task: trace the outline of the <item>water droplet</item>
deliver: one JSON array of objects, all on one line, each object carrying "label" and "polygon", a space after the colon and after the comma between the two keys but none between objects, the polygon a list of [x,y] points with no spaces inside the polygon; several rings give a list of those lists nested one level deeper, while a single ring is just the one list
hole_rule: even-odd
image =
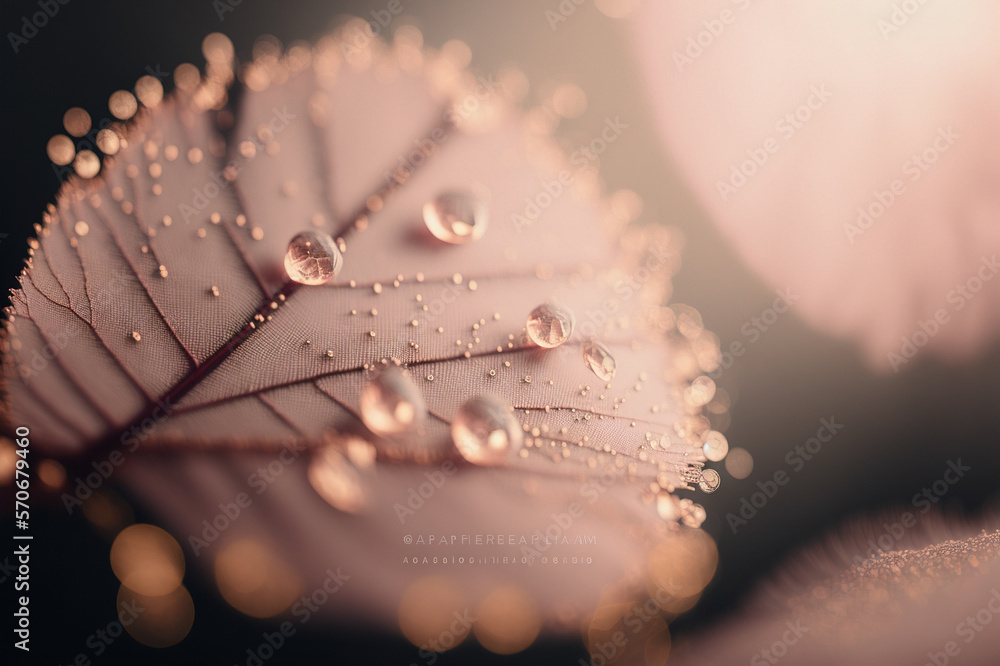
[{"label": "water droplet", "polygon": [[137,331],[131,331],[131,336],[136,342],[141,341],[142,337],[140,333]]},{"label": "water droplet", "polygon": [[218,286],[213,285],[211,288],[211,292],[213,296],[217,296],[216,297],[220,295],[220,291],[218,287]]},{"label": "water droplet", "polygon": [[380,373],[363,388],[360,395],[360,409],[362,420],[371,431],[379,435],[393,435],[413,431],[421,424],[426,414],[426,406],[420,391],[403,370],[396,366],[390,366]]},{"label": "water droplet", "polygon": [[442,194],[424,205],[423,215],[426,226],[435,237],[442,241],[453,244],[464,244],[482,237],[488,225],[488,209],[484,199],[470,191],[450,191]]},{"label": "water droplet", "polygon": [[523,432],[519,423],[508,406],[498,398],[488,395],[481,395],[468,400],[459,410],[452,424],[452,435],[456,448],[466,460],[476,465],[489,466],[503,465],[510,452],[519,450],[523,442]]},{"label": "water droplet", "polygon": [[312,285],[324,284],[336,278],[343,265],[343,258],[330,235],[318,230],[309,230],[296,235],[289,244],[284,261],[286,271],[291,279],[301,284]]},{"label": "water droplet", "polygon": [[728,453],[729,447],[727,439],[722,433],[715,431],[709,431],[702,448],[706,457],[709,461],[716,462],[722,461]]},{"label": "water droplet", "polygon": [[547,303],[537,306],[529,315],[526,322],[527,334],[533,343],[544,348],[554,348],[566,342],[572,334],[575,324],[574,316],[570,310],[561,306]]},{"label": "water droplet", "polygon": [[364,510],[368,502],[366,488],[358,469],[335,445],[327,445],[320,449],[310,460],[308,471],[308,479],[315,491],[331,506],[343,512],[355,514]]},{"label": "water droplet", "polygon": [[616,370],[616,363],[608,348],[598,342],[591,342],[584,345],[582,349],[583,357],[586,364],[598,377],[604,381],[609,381],[614,377]]},{"label": "water droplet", "polygon": [[719,487],[721,482],[721,478],[718,472],[713,469],[704,469],[698,482],[698,483],[701,490],[707,493],[714,493]]}]

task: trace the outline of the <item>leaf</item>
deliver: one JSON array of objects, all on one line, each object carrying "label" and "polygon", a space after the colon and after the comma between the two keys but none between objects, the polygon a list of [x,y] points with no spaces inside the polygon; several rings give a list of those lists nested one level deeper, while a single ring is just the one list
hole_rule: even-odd
[{"label": "leaf", "polygon": [[[128,457],[125,481],[160,510],[195,556],[218,555],[248,537],[291,566],[287,587],[307,592],[335,561],[365,584],[347,585],[330,611],[380,622],[395,617],[400,594],[428,569],[402,566],[403,558],[445,551],[403,543],[406,534],[560,534],[595,534],[597,543],[569,550],[594,564],[560,568],[450,570],[472,601],[511,578],[533,592],[547,623],[585,611],[605,584],[636,578],[649,544],[668,533],[650,503],[653,488],[689,489],[701,479],[702,443],[712,430],[702,410],[715,386],[699,373],[715,368],[717,346],[692,309],[661,306],[678,263],[676,234],[658,226],[621,230],[623,219],[587,173],[574,173],[540,122],[528,123],[511,105],[510,76],[473,77],[445,54],[421,49],[410,31],[389,47],[374,39],[359,49],[351,35],[355,21],[314,49],[297,45],[284,54],[273,42],[261,41],[230,91],[232,45],[218,35],[207,38],[208,73],[199,84],[179,75],[177,92],[121,129],[124,146],[92,181],[73,177],[46,215],[12,301],[5,348],[10,422],[31,426],[33,443],[50,454],[97,459],[119,450]],[[515,409],[528,445],[499,470],[464,465],[451,441],[450,426],[463,402],[480,393],[496,396]],[[387,367],[402,366],[428,406],[427,420],[412,437],[379,437],[359,419],[361,390]],[[440,193],[470,186],[489,192],[490,224],[484,238],[461,246],[439,242],[428,234],[420,211]],[[303,286],[290,281],[282,265],[289,240],[300,231],[319,228],[335,237],[344,255],[343,272],[326,286]],[[524,334],[528,313],[546,300],[559,301],[577,314],[578,334],[558,349],[538,349]],[[582,346],[592,338],[608,346],[618,366],[611,382],[600,381],[583,359]],[[242,492],[255,500],[215,543],[204,527]],[[588,503],[584,513],[561,525],[572,503]],[[685,521],[701,522],[688,499]],[[378,464],[366,464],[369,447],[377,451]]]},{"label": "leaf", "polygon": [[855,343],[873,366],[899,371],[917,354],[929,353],[952,359],[968,358],[996,342],[999,329],[995,252],[998,246],[996,181],[1000,175],[996,118],[1000,96],[1000,49],[994,38],[999,17],[995,3],[981,1],[952,5],[849,2],[785,4],[721,0],[705,4],[647,3],[637,17],[637,45],[649,94],[656,108],[660,133],[692,190],[735,249],[767,284],[796,295],[793,310],[820,331]]}]

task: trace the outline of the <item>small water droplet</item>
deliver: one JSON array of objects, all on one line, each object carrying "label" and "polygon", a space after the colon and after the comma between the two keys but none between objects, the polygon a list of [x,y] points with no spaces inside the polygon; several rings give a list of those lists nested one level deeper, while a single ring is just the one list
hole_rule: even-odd
[{"label": "small water droplet", "polygon": [[326,352],[326,356],[329,358],[333,358],[335,356],[335,352],[331,349],[328,349]]},{"label": "small water droplet", "polygon": [[588,367],[603,381],[609,381],[614,377],[616,370],[616,363],[614,358],[606,347],[602,344],[598,342],[591,342],[586,344],[582,348],[583,358]]},{"label": "small water droplet", "polygon": [[477,195],[471,191],[448,191],[424,205],[423,215],[426,226],[433,235],[440,240],[452,244],[464,244],[482,238],[488,226],[488,209],[484,198]]},{"label": "small water droplet", "polygon": [[380,435],[394,435],[415,430],[424,420],[426,413],[426,406],[420,391],[403,370],[396,366],[389,366],[368,383],[362,390],[360,396],[360,411],[363,422],[374,433]]},{"label": "small water droplet", "polygon": [[211,288],[211,292],[213,296],[217,296],[216,297],[220,295],[220,291],[218,287],[214,285]]},{"label": "small water droplet", "polygon": [[718,472],[713,469],[704,469],[698,482],[698,483],[701,490],[707,493],[714,493],[719,487],[721,482],[721,478]]},{"label": "small water droplet", "polygon": [[455,417],[451,428],[454,444],[463,457],[473,464],[485,466],[494,466],[503,464],[511,452],[521,449],[523,442],[523,431],[519,423],[508,406],[498,398],[490,395],[483,395],[472,398],[462,405]]},{"label": "small water droplet", "polygon": [[131,336],[136,342],[141,341],[142,337],[140,333],[137,331],[132,330],[134,331],[131,332]]},{"label": "small water droplet", "polygon": [[728,453],[729,449],[728,441],[722,433],[715,431],[709,431],[702,448],[706,457],[709,461],[716,462],[722,461]]},{"label": "small water droplet", "polygon": [[316,230],[309,230],[296,235],[289,244],[284,261],[286,272],[291,279],[299,283],[309,285],[321,285],[335,279],[343,265],[343,258],[329,234]]},{"label": "small water droplet", "polygon": [[690,500],[685,499],[680,501],[681,507],[681,522],[689,527],[696,528],[701,526],[707,516],[705,509],[699,504],[695,503]]},{"label": "small water droplet", "polygon": [[547,303],[537,306],[529,315],[526,322],[527,334],[531,341],[542,348],[554,348],[566,342],[572,334],[575,324],[573,313],[567,308],[557,305]]}]

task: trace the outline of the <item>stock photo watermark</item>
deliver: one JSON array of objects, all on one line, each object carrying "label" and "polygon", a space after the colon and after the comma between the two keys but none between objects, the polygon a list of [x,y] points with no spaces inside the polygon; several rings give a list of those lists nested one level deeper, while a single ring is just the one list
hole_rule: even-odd
[{"label": "stock photo watermark", "polygon": [[739,501],[739,511],[735,513],[730,512],[726,514],[726,520],[734,535],[738,533],[739,529],[747,525],[778,493],[781,487],[786,486],[791,480],[791,473],[798,473],[823,450],[824,445],[829,443],[844,428],[844,424],[836,422],[836,417],[820,418],[820,425],[815,435],[796,445],[784,457],[785,464],[791,469],[790,473],[784,469],[777,469],[769,479],[755,482],[758,490],[750,495],[741,497]]},{"label": "stock photo watermark", "polygon": [[[958,637],[962,638],[965,645],[969,644],[992,623],[996,616],[1000,615],[1000,588],[993,588],[987,601],[974,615],[970,615],[956,625],[955,632]],[[961,646],[958,641],[954,640],[945,643],[940,651],[927,652],[928,659],[923,666],[947,666],[954,657],[958,657],[961,652]]]},{"label": "stock photo watermark", "polygon": [[718,179],[715,184],[721,199],[724,203],[739,190],[766,165],[772,156],[779,152],[783,142],[789,141],[813,118],[814,114],[820,111],[833,95],[824,83],[810,86],[807,95],[802,103],[776,120],[774,124],[774,133],[755,146],[746,150],[747,158],[736,164],[731,165],[728,178],[724,180]]},{"label": "stock photo watermark", "polygon": [[446,459],[437,470],[423,472],[427,480],[416,487],[409,487],[405,503],[396,502],[392,507],[401,525],[405,524],[406,519],[422,509],[425,505],[445,483],[449,477],[456,473],[457,467],[453,461]]},{"label": "stock photo watermark", "polygon": [[780,315],[787,313],[800,296],[793,293],[789,287],[783,290],[776,290],[777,298],[772,302],[771,306],[764,309],[757,315],[753,316],[741,325],[740,331],[747,341],[734,340],[725,348],[721,350],[718,368],[706,374],[713,380],[718,380],[724,372],[732,367],[736,359],[743,356],[750,345],[756,344],[767,331],[776,324],[779,319]]},{"label": "stock photo watermark", "polygon": [[907,192],[907,181],[911,184],[916,183],[953,145],[959,136],[950,125],[946,127],[939,127],[931,144],[918,153],[913,154],[902,163],[900,170],[905,178],[895,178],[886,184],[885,189],[876,189],[868,202],[857,208],[854,223],[845,223],[843,227],[846,237],[852,246],[856,243],[857,238],[869,230]]},{"label": "stock photo watermark", "polygon": [[[715,44],[716,40],[726,31],[727,27],[736,23],[738,15],[733,9],[723,8],[717,16],[702,21],[703,28],[696,33],[689,36],[683,50],[675,50],[672,55],[678,72],[683,72],[684,68],[691,65]],[[740,11],[745,11],[751,4],[751,0],[732,0],[732,4]]]},{"label": "stock photo watermark", "polygon": [[892,10],[887,17],[880,18],[876,25],[884,40],[887,40],[894,34],[904,27],[920,10],[930,0],[902,0],[904,1],[892,4]]},{"label": "stock photo watermark", "polygon": [[750,661],[751,666],[763,666],[777,664],[780,659],[787,655],[791,647],[798,643],[805,634],[809,632],[809,628],[802,625],[801,619],[794,622],[786,621],[785,626],[786,628],[779,639],[775,640],[770,646],[761,649]]},{"label": "stock photo watermark", "polygon": [[899,520],[891,523],[883,522],[883,533],[876,538],[869,538],[867,544],[869,548],[865,555],[856,555],[851,559],[856,566],[877,555],[893,550],[909,530],[918,524],[919,517],[930,512],[934,504],[939,503],[942,499],[972,468],[962,464],[961,459],[947,461],[947,466],[941,477],[931,484],[922,488],[920,492],[913,495],[910,502],[914,509],[919,509],[919,515],[909,511],[904,512],[899,516]]},{"label": "stock photo watermark", "polygon": [[[192,188],[192,197],[188,203],[181,202],[178,206],[178,211],[186,223],[190,222],[192,217],[199,216],[210,204],[217,197],[228,188],[247,164],[266,149],[266,142],[260,139],[256,133],[246,137],[240,142],[242,159],[231,159],[222,169],[210,171],[211,180],[200,187]],[[286,106],[281,109],[273,108],[272,113],[266,124],[272,137],[278,135],[289,126],[291,120],[295,119],[297,115],[289,112]],[[247,151],[243,153],[243,146],[247,146]]]},{"label": "stock photo watermark", "polygon": [[[106,116],[95,122],[91,122],[90,129],[87,133],[75,139],[73,144],[75,152],[87,151],[102,153],[98,145],[97,136],[102,131],[122,121],[117,118]],[[53,162],[51,166],[55,178],[61,183],[65,181],[76,172],[72,162],[64,165]],[[144,70],[146,76],[152,77],[161,82],[169,78],[172,74],[161,69],[159,63],[154,66],[147,65]]]},{"label": "stock photo watermark", "polygon": [[7,37],[13,51],[16,54],[45,28],[59,13],[62,7],[68,5],[71,0],[38,0],[37,5],[39,10],[29,15],[22,16],[17,32],[8,32]]},{"label": "stock photo watermark", "polygon": [[598,158],[608,150],[609,146],[615,143],[629,126],[621,120],[619,116],[605,118],[603,129],[586,144],[578,147],[570,154],[569,161],[576,169],[563,169],[551,180],[543,180],[541,189],[533,196],[525,197],[525,205],[520,212],[511,213],[510,219],[518,233],[537,223],[543,212],[547,209],[569,189],[577,175],[585,171],[597,162]]},{"label": "stock photo watermark", "polygon": [[110,451],[103,459],[91,461],[92,472],[83,477],[78,476],[74,479],[75,485],[71,493],[65,492],[60,496],[69,516],[102,486],[126,460],[126,454],[134,453],[143,441],[149,438],[162,423],[166,421],[173,412],[173,406],[168,396],[157,402],[148,416],[120,434],[119,443],[122,448]]},{"label": "stock photo watermark", "polygon": [[[329,602],[330,598],[342,589],[351,576],[342,572],[339,566],[335,570],[327,568],[325,578],[311,593],[301,596],[290,608],[291,615],[298,620],[299,626],[305,625]],[[279,652],[297,632],[298,628],[292,621],[284,621],[278,626],[276,631],[262,633],[260,643],[245,650],[246,658],[243,664],[247,666],[262,666]]]},{"label": "stock photo watermark", "polygon": [[990,282],[1000,271],[1000,265],[995,254],[990,257],[983,256],[975,273],[963,282],[957,284],[946,294],[945,301],[947,306],[937,308],[931,317],[925,320],[918,320],[915,329],[911,334],[902,336],[898,350],[887,352],[887,359],[893,371],[897,373],[916,356],[920,349],[927,345],[948,324],[952,321],[952,315],[963,310],[981,291],[986,283]]},{"label": "stock photo watermark", "polygon": [[394,187],[400,183],[398,173],[411,173],[439,150],[452,137],[451,128],[459,128],[488,100],[503,86],[492,74],[477,77],[476,84],[470,93],[450,106],[442,115],[442,125],[433,128],[428,134],[413,141],[414,149],[404,154],[398,155],[394,169],[383,172],[383,179],[387,187]]},{"label": "stock photo watermark", "polygon": [[[188,542],[195,556],[200,557],[203,551],[218,539],[220,535],[230,528],[253,502],[253,498],[248,492],[242,491],[235,495],[231,501],[218,503],[218,513],[208,519],[204,519],[201,524],[202,528],[200,535],[189,535]],[[265,465],[259,467],[247,477],[246,484],[257,496],[262,494],[284,473],[287,468],[296,462],[308,447],[292,442],[285,445],[279,454]]]}]

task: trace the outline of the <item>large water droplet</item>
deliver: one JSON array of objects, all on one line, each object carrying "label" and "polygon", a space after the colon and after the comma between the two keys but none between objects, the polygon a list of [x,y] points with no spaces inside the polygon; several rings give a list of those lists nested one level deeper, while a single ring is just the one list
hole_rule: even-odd
[{"label": "large water droplet", "polygon": [[471,191],[451,191],[443,193],[433,200],[426,203],[423,209],[423,215],[426,226],[435,237],[442,241],[453,244],[464,244],[482,237],[488,225],[488,209],[484,198]]},{"label": "large water droplet", "polygon": [[426,414],[426,406],[420,391],[400,367],[390,366],[381,372],[363,388],[360,397],[360,409],[362,420],[371,431],[380,435],[395,435],[415,430],[423,420]]},{"label": "large water droplet", "polygon": [[706,457],[709,461],[716,462],[722,461],[728,453],[729,449],[728,441],[724,435],[717,431],[709,431],[706,436],[705,441],[702,448]]},{"label": "large water droplet", "polygon": [[698,484],[701,490],[707,493],[713,493],[719,488],[721,481],[720,473],[713,469],[706,469],[702,471],[701,477],[698,482]]},{"label": "large water droplet", "polygon": [[496,397],[488,395],[481,395],[468,400],[459,410],[452,424],[452,436],[456,447],[465,459],[474,464],[485,466],[493,466],[502,465],[507,459],[509,454],[520,449],[523,442],[523,432],[519,423],[508,406]]},{"label": "large water droplet", "polygon": [[527,335],[533,343],[544,348],[554,348],[566,342],[572,334],[575,324],[574,316],[570,310],[561,306],[547,303],[537,306],[529,315],[526,322]]},{"label": "large water droplet", "polygon": [[616,370],[616,363],[614,358],[606,346],[598,342],[592,342],[585,344],[582,348],[583,358],[588,367],[603,381],[609,381],[614,377]]},{"label": "large water droplet", "polygon": [[334,279],[339,273],[343,265],[343,257],[330,235],[318,230],[309,230],[296,235],[289,244],[284,261],[286,271],[290,279],[305,285],[317,285],[324,284]]},{"label": "large water droplet", "polygon": [[[368,492],[366,483],[362,476],[364,465],[359,465],[355,451],[343,445],[352,443],[339,442],[325,445],[315,452],[309,463],[308,472],[308,479],[315,491],[329,504],[340,511],[355,514],[364,510],[368,504]],[[362,446],[367,450],[374,451],[372,444],[356,439],[355,447]]]}]

